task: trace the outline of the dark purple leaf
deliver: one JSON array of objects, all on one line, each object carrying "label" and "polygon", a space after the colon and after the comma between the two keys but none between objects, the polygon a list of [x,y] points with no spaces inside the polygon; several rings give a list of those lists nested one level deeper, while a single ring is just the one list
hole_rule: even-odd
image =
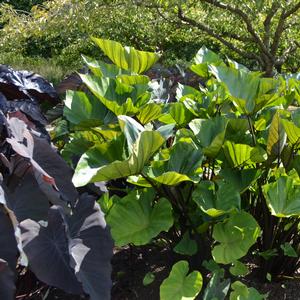
[{"label": "dark purple leaf", "polygon": [[36,100],[40,103],[46,101],[52,104],[55,104],[59,102],[59,99],[56,91],[50,83],[40,76],[34,73],[26,71],[16,71],[9,67],[5,65],[0,65],[0,91],[8,100],[25,99],[32,99]]},{"label": "dark purple leaf", "polygon": [[[17,243],[15,238],[14,229],[13,225],[9,217],[4,208],[3,204],[0,204],[0,257],[6,261],[11,269],[11,270],[15,270],[18,256]],[[2,299],[1,296],[0,299]]]},{"label": "dark purple leaf", "polygon": [[83,194],[77,204],[74,213],[69,220],[70,232],[71,236],[70,243],[70,249],[73,260],[70,261],[76,272],[78,279],[82,282],[85,292],[89,294],[92,300],[103,299],[110,299],[110,292],[112,284],[111,279],[111,265],[110,261],[113,254],[113,242],[108,228],[105,221],[104,216],[98,204],[96,203],[94,198],[86,194]]},{"label": "dark purple leaf", "polygon": [[60,288],[71,294],[79,294],[83,293],[81,285],[78,281],[73,270],[70,265],[70,258],[68,241],[66,231],[68,230],[61,211],[60,207],[54,206],[50,208],[48,218],[48,224],[46,228],[35,221],[27,219],[19,224],[22,234],[21,236],[24,250],[29,260],[29,266],[38,278],[39,279],[49,285]]},{"label": "dark purple leaf", "polygon": [[9,267],[7,262],[4,260],[0,258],[0,299],[7,300],[14,300],[15,298],[15,289],[14,274]]}]

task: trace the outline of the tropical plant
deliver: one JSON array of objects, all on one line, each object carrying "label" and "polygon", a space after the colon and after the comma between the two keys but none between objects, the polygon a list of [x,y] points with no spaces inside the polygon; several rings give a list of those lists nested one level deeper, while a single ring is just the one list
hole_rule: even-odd
[{"label": "tropical plant", "polygon": [[[300,86],[297,74],[275,78],[264,78],[260,72],[251,72],[245,67],[229,59],[224,61],[215,53],[202,46],[191,64],[191,70],[206,80],[205,84],[194,87],[178,84],[175,98],[158,97],[160,86],[143,74],[160,58],[154,53],[139,51],[110,40],[92,39],[111,60],[113,65],[84,56],[91,73],[79,75],[86,86],[85,91],[69,91],[66,96],[64,114],[68,127],[60,137],[65,143],[61,154],[75,169],[73,182],[77,187],[93,184],[109,189],[99,200],[117,246],[146,245],[156,241],[163,231],[169,247],[189,261],[194,270],[190,275],[188,261],[177,262],[173,267],[168,278],[163,281],[160,291],[161,299],[194,299],[202,289],[201,263],[195,265],[188,257],[196,257],[213,276],[202,293],[203,299],[225,299],[231,286],[230,299],[264,299],[266,295],[261,295],[253,288],[249,288],[238,280],[249,272],[246,264],[249,259],[256,261],[262,278],[292,275],[299,266],[299,236],[298,232],[299,216],[299,155],[300,127],[298,106]],[[127,183],[121,190],[118,181],[125,179]]]},{"label": "tropical plant", "polygon": [[17,267],[25,272],[28,267],[39,280],[50,286],[60,288],[71,294],[88,294],[91,299],[110,299],[111,279],[111,266],[110,262],[113,244],[102,212],[94,197],[87,194],[80,195],[75,188],[71,181],[73,172],[52,146],[46,128],[47,122],[40,108],[47,102],[54,104],[59,99],[53,87],[40,76],[27,72],[17,72],[2,65],[0,70],[1,76],[1,91],[0,95],[1,115],[1,160],[0,167],[1,173],[0,202],[0,241],[2,246],[0,250],[0,298],[6,300],[15,299]]}]

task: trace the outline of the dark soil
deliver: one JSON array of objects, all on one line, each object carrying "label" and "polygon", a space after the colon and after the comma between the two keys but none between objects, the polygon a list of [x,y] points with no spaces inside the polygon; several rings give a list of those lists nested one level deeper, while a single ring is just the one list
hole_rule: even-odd
[{"label": "dark soil", "polygon": [[[113,277],[112,300],[159,300],[159,288],[161,283],[168,275],[173,264],[177,261],[186,258],[175,254],[166,248],[157,246],[128,247],[116,248],[112,262],[113,268],[112,279]],[[21,300],[87,300],[88,297],[69,295],[55,288],[49,288],[37,280],[32,273],[27,272],[19,277],[18,284],[19,289],[16,299]],[[262,293],[269,293],[267,299],[276,300],[300,300],[300,276],[293,279],[278,282],[266,283],[259,282],[258,278],[253,277],[243,280],[249,287],[254,287]],[[155,276],[155,280],[148,286],[143,286],[143,278],[148,272],[152,272]],[[203,299],[200,293],[198,300]]]}]

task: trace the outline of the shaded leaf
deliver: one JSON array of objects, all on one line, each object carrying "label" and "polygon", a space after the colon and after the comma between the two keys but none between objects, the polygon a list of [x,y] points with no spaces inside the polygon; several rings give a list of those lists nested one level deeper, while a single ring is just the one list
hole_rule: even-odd
[{"label": "shaded leaf", "polygon": [[246,255],[249,249],[256,241],[260,234],[260,228],[255,219],[251,215],[244,211],[234,214],[233,214],[222,222],[218,223],[214,226],[213,233],[213,238],[219,243],[214,247],[212,251],[212,255],[214,259],[217,263],[221,263],[226,264],[233,262]]},{"label": "shaded leaf", "polygon": [[186,232],[183,236],[179,243],[174,247],[173,251],[179,254],[185,255],[189,255],[191,256],[197,253],[198,249],[196,241],[190,238],[190,236],[189,232]]},{"label": "shaded leaf", "polygon": [[131,243],[135,245],[143,245],[149,243],[151,239],[157,236],[162,231],[167,231],[173,224],[172,207],[168,200],[164,198],[160,199],[157,203],[152,204],[155,195],[149,191],[138,194],[137,192],[133,191],[113,206],[110,211],[107,217],[107,221],[111,228],[112,235],[117,246],[122,246]]}]

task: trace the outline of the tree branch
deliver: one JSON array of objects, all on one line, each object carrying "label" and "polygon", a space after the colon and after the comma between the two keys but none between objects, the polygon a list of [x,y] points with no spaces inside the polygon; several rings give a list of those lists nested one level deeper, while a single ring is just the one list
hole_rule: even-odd
[{"label": "tree branch", "polygon": [[273,2],[273,3],[264,21],[264,27],[265,31],[263,41],[264,39],[264,43],[268,49],[270,45],[271,31],[271,23],[273,18],[277,12],[280,7],[279,3],[277,2]]},{"label": "tree branch", "polygon": [[233,44],[229,42],[223,37],[215,32],[213,29],[202,23],[195,21],[195,20],[185,16],[181,8],[182,7],[178,7],[178,18],[184,22],[197,28],[202,31],[206,32],[207,33],[211,36],[218,40],[224,45],[233,51],[245,58],[252,59],[254,59],[260,62],[261,62],[261,60],[259,56],[254,53],[243,51],[244,50],[238,48]]},{"label": "tree branch", "polygon": [[207,3],[224,10],[229,11],[243,20],[246,26],[249,33],[250,33],[262,52],[271,59],[273,59],[273,58],[266,46],[263,42],[261,38],[255,30],[252,25],[252,23],[248,16],[245,12],[238,8],[232,6],[228,4],[223,3],[216,0],[200,0],[203,2]]},{"label": "tree branch", "polygon": [[276,59],[275,65],[277,66],[281,66],[285,63],[289,56],[295,52],[296,52],[297,49],[300,48],[300,43],[294,40],[290,47],[287,48],[280,57]]},{"label": "tree branch", "polygon": [[290,9],[286,11],[287,10],[283,10],[280,16],[278,24],[276,30],[274,34],[273,43],[271,47],[271,54],[274,56],[276,53],[278,49],[281,36],[285,28],[285,23],[286,19],[290,17],[293,14],[297,12],[300,8],[300,0],[297,4]]}]

